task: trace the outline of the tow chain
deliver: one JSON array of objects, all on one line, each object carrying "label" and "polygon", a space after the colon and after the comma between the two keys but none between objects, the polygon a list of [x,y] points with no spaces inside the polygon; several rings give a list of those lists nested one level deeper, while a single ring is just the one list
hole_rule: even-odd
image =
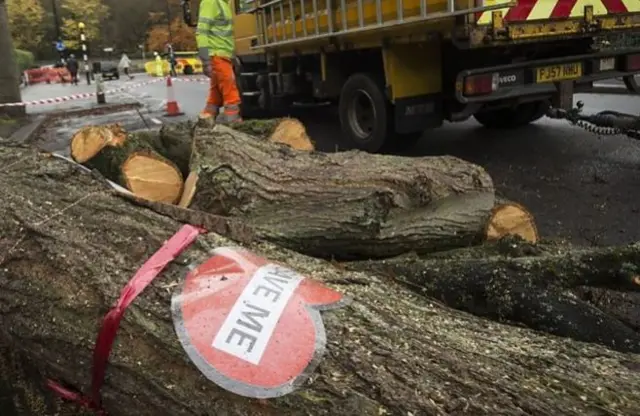
[{"label": "tow chain", "polygon": [[584,105],[580,100],[573,109],[567,110],[552,108],[547,112],[547,116],[554,119],[566,119],[572,124],[580,127],[592,133],[603,136],[625,135],[630,138],[640,140],[640,116],[622,113],[614,111],[604,111],[590,115],[583,115],[582,112]]}]

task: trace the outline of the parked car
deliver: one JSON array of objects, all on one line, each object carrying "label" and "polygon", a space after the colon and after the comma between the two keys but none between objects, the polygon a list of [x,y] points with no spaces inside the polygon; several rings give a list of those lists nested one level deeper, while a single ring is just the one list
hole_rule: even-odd
[{"label": "parked car", "polygon": [[98,66],[94,64],[94,73],[101,73],[103,79],[119,79],[120,76],[118,68],[117,63],[113,62],[108,62],[104,61],[102,62],[98,62]]}]

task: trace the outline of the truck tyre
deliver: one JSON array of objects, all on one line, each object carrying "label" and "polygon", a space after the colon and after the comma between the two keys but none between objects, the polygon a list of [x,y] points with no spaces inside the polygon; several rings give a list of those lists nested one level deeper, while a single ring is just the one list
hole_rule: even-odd
[{"label": "truck tyre", "polygon": [[524,103],[512,108],[503,108],[495,110],[485,111],[474,114],[474,118],[485,127],[492,129],[512,129],[521,127],[529,124],[541,118],[545,115],[549,105],[549,101],[536,101],[534,102]]},{"label": "truck tyre", "polygon": [[193,67],[191,65],[187,64],[183,69],[183,74],[189,76],[189,75],[193,75],[194,71]]},{"label": "truck tyre", "polygon": [[350,76],[343,86],[340,97],[339,106],[339,114],[342,131],[345,137],[353,147],[372,153],[384,151],[387,146],[388,139],[393,131],[392,109],[385,95],[383,85],[373,75],[364,73],[357,73]]}]

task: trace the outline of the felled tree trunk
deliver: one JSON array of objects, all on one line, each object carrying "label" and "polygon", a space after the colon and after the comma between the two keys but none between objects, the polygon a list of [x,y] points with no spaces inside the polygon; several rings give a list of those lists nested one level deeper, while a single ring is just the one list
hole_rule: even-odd
[{"label": "felled tree trunk", "polygon": [[[184,279],[189,262],[206,260],[210,248],[234,244],[222,236],[210,233],[200,238],[145,291],[126,313],[114,348],[103,393],[103,404],[109,415],[325,415],[353,414],[364,415],[490,414],[495,415],[533,414],[584,415],[593,410],[631,415],[640,412],[638,357],[492,322],[443,307],[396,284],[364,273],[341,271],[324,262],[264,243],[253,243],[249,248],[273,261],[280,262],[346,293],[355,300],[348,306],[324,314],[328,350],[309,382],[282,398],[257,401],[228,393],[207,380],[189,361],[175,335],[170,316],[170,294]],[[0,174],[0,189],[10,190],[0,201],[0,247],[0,339],[29,358],[39,373],[86,392],[89,386],[91,353],[99,322],[135,270],[181,226],[174,220],[128,202],[64,161],[27,150],[0,148],[0,164],[5,167],[12,160],[23,160]]]},{"label": "felled tree trunk", "polygon": [[[233,125],[234,130],[240,131],[259,139],[284,144],[298,150],[310,151],[314,150],[314,146],[307,134],[304,125],[298,120],[291,118],[277,118],[279,119],[247,120]],[[195,123],[188,121],[174,124],[164,124],[157,135],[152,133],[147,135],[155,149],[178,166],[186,179],[188,175],[192,149],[192,141]]]},{"label": "felled tree trunk", "polygon": [[494,202],[494,191],[491,177],[480,167],[451,156],[412,158],[376,155],[355,151],[331,154],[299,152],[258,140],[220,124],[212,128],[195,128],[191,171],[198,175],[190,207],[197,210],[243,218],[264,238],[277,244],[316,256],[327,257],[371,257],[388,256],[413,250],[424,251],[469,245],[481,240]]},{"label": "felled tree trunk", "polygon": [[120,144],[105,146],[94,156],[83,164],[97,170],[110,180],[124,186],[135,194],[148,200],[164,202],[173,204],[179,201],[183,187],[183,176],[176,164],[163,156],[157,143],[158,137],[151,132],[129,133]]},{"label": "felled tree trunk", "polygon": [[[371,272],[404,284],[420,293],[431,296],[455,308],[502,321],[523,323],[531,328],[583,341],[600,343],[614,349],[640,353],[640,332],[620,319],[633,314],[629,308],[597,308],[608,305],[601,302],[587,303],[570,291],[584,286],[606,290],[640,292],[640,244],[596,249],[580,249],[553,244],[531,245],[522,241],[507,238],[492,245],[439,253],[433,256],[406,256],[375,261],[352,262],[345,265],[350,269]],[[613,315],[606,312],[618,311]]]},{"label": "felled tree trunk", "polygon": [[580,299],[593,305],[599,309],[616,318],[635,331],[640,332],[640,293],[628,293],[600,288],[594,288],[582,286],[573,290]]}]

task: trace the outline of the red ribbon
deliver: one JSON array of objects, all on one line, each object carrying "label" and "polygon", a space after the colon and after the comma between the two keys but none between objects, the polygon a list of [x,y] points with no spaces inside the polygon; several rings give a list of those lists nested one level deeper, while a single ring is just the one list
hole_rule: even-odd
[{"label": "red ribbon", "polygon": [[49,379],[47,385],[62,398],[77,403],[86,408],[92,409],[103,415],[107,413],[102,410],[100,390],[104,382],[107,365],[114,341],[122,318],[127,308],[148,285],[157,277],[160,272],[184,250],[194,242],[198,235],[206,231],[190,225],[184,225],[180,230],[164,243],[162,247],[149,258],[136,273],[123,289],[117,302],[104,318],[101,329],[96,340],[93,357],[91,396],[87,397],[79,393],[70,390]]}]

